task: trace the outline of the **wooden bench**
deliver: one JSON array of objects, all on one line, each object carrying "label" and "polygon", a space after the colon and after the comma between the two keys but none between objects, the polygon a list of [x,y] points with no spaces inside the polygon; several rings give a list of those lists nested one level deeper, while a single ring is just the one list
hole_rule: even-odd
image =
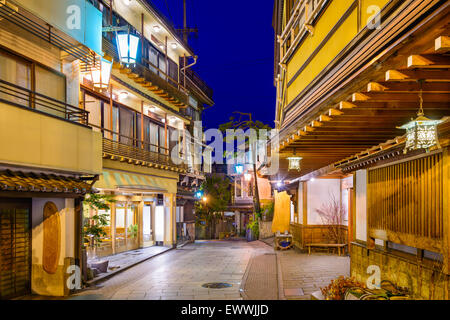
[{"label": "wooden bench", "polygon": [[342,248],[345,253],[345,246],[346,248],[347,244],[322,244],[315,243],[311,244],[306,244],[306,247],[308,247],[308,253],[310,256],[311,252],[311,248],[315,248],[313,247],[320,248],[337,248],[339,256],[341,256],[341,250]]}]

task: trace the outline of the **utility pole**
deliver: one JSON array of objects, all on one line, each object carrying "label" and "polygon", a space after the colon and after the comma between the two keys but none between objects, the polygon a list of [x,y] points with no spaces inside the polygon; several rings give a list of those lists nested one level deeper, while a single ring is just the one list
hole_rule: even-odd
[{"label": "utility pole", "polygon": [[185,0],[183,0],[183,28],[181,29],[177,29],[178,32],[182,33],[184,42],[187,43],[188,43],[189,35],[192,33],[198,33],[198,29],[196,28],[188,28],[187,23],[187,1]]}]

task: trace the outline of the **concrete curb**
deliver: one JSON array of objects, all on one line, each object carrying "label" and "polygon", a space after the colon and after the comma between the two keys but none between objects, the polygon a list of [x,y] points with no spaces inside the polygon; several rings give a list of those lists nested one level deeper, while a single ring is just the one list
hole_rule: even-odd
[{"label": "concrete curb", "polygon": [[149,260],[158,256],[176,249],[177,248],[169,248],[168,250],[158,253],[154,255],[135,262],[118,269],[110,273],[105,274],[95,279],[90,280],[86,282],[86,287],[90,287],[94,285],[107,280],[112,277],[141,263]]},{"label": "concrete curb", "polygon": [[284,290],[283,279],[282,271],[281,260],[279,256],[279,253],[276,252],[277,268],[278,286],[278,294],[279,300],[287,300],[284,294]]},{"label": "concrete curb", "polygon": [[249,296],[246,294],[245,289],[245,285],[247,281],[249,273],[251,269],[255,255],[255,253],[253,253],[246,268],[246,270],[242,279],[241,284],[239,290],[240,294],[244,301],[245,300],[250,300]]}]

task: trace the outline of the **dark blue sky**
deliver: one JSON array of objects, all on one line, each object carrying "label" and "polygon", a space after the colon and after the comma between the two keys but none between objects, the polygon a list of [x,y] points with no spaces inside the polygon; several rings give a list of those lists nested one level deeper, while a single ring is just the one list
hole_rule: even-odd
[{"label": "dark blue sky", "polygon": [[[276,91],[273,85],[273,55],[274,51],[272,21],[273,0],[230,0],[226,1],[210,0],[187,0],[188,12],[188,27],[194,27],[199,29],[198,38],[194,34],[190,38],[190,44],[194,51],[199,57],[198,64],[193,68],[208,84],[214,91],[215,107],[205,111],[204,118],[204,126],[208,128],[217,127],[222,123],[227,122],[233,111],[250,112],[255,118],[273,127],[274,121]],[[181,28],[183,20],[183,0],[150,0],[168,19],[173,21],[176,27]]]}]

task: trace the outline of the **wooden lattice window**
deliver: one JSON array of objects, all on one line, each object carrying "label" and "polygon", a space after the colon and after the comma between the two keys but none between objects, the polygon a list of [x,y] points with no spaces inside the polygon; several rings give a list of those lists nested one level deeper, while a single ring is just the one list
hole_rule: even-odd
[{"label": "wooden lattice window", "polygon": [[393,165],[370,170],[368,176],[368,227],[369,237],[397,243],[417,248],[440,252],[442,247],[443,233],[443,156],[441,152],[432,155]]}]

